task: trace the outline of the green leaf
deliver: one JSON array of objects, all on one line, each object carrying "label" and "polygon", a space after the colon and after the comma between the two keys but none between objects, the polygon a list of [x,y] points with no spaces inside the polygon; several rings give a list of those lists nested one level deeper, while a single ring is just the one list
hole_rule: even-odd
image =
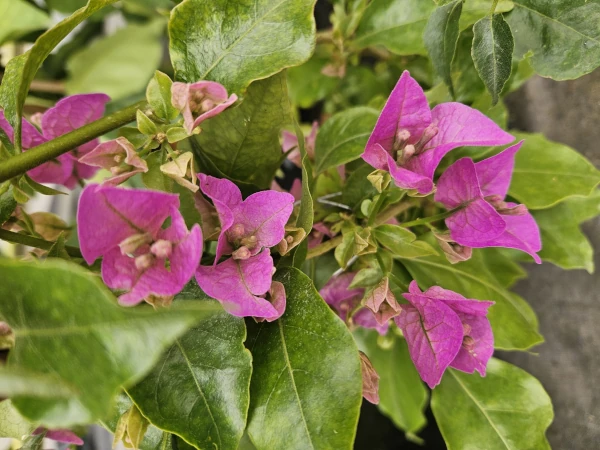
[{"label": "green leaf", "polygon": [[302,172],[302,196],[300,202],[300,208],[295,226],[302,228],[306,232],[306,236],[308,236],[312,230],[314,217],[314,208],[311,190],[313,184],[312,173],[313,175],[312,165],[305,148],[305,139],[301,129],[296,121],[294,121],[294,126],[299,148],[301,154]]},{"label": "green leaf", "polygon": [[13,196],[12,187],[9,187],[6,191],[0,194],[0,225],[4,224],[11,216],[15,209],[16,209],[17,203]]},{"label": "green leaf", "polygon": [[480,77],[486,86],[492,97],[492,106],[498,102],[499,96],[506,82],[510,76],[512,68],[512,57],[514,46],[514,42],[510,27],[505,21],[502,14],[493,14],[495,15],[485,17],[477,22],[473,28],[474,36],[472,50],[472,57],[476,68]]},{"label": "green leaf", "polygon": [[[504,103],[501,99],[494,105],[492,105],[492,98],[489,93],[485,92],[477,98],[470,106],[482,112],[502,128],[506,129],[508,125],[508,111]],[[479,151],[478,155],[482,155]]]},{"label": "green leaf", "polygon": [[156,125],[145,113],[138,109],[136,113],[136,118],[137,126],[138,130],[145,135],[150,136],[154,136],[158,130]]},{"label": "green leaf", "polygon": [[307,60],[314,50],[315,24],[313,17],[314,0],[238,0],[233,4],[227,0],[185,0],[172,11],[169,26],[171,60],[178,80],[190,83],[200,80],[212,80],[221,83],[231,92],[241,94],[252,81],[269,77],[288,67],[298,65]]},{"label": "green leaf", "polygon": [[34,426],[20,415],[10,400],[7,399],[0,402],[0,436],[21,440],[23,436],[28,435],[34,430]]},{"label": "green leaf", "polygon": [[295,268],[285,268],[275,274],[275,279],[284,284],[287,298],[287,307],[283,316],[273,323],[247,321],[249,335],[248,344],[254,359],[251,387],[251,403],[249,415],[248,432],[256,448],[260,450],[325,449],[352,449],[362,397],[362,380],[358,352],[351,334],[341,320],[335,315],[318,294],[309,278]]},{"label": "green leaf", "polygon": [[391,340],[391,347],[384,349],[377,344],[379,334],[371,330],[359,329],[354,334],[360,347],[367,355],[380,377],[379,384],[379,392],[380,402],[377,406],[385,416],[389,417],[398,428],[409,434],[414,434],[424,427],[427,422],[424,411],[427,405],[428,391],[424,385],[410,357],[406,341],[392,333],[388,336]]},{"label": "green leaf", "polygon": [[297,67],[294,67],[287,70],[287,78],[290,96],[293,104],[301,108],[309,108],[316,103],[332,93],[340,82],[339,78],[331,77],[323,74],[321,71],[330,61],[329,57],[320,57],[315,54],[305,63]]},{"label": "green leaf", "polygon": [[254,184],[261,188],[268,188],[280,164],[282,156],[280,141],[281,129],[292,121],[284,72],[267,79],[254,82],[248,89],[247,95],[238,107],[228,109],[202,124],[202,133],[192,138],[199,146],[200,153],[209,158],[222,174],[232,179]]},{"label": "green leaf", "polygon": [[[147,429],[142,441],[139,446],[139,450],[182,450],[181,448],[177,449],[172,447],[172,439],[177,438],[170,433],[164,432],[150,423]],[[121,394],[116,397],[111,413],[107,417],[99,422],[102,426],[114,434],[117,430],[119,419],[134,406],[130,398],[126,394]]]},{"label": "green leaf", "polygon": [[[465,30],[479,20],[483,18],[490,13],[491,4],[490,0],[467,0],[464,5],[460,20],[460,29]],[[500,0],[495,7],[495,13],[502,13],[507,12],[513,9],[514,5],[511,0]]]},{"label": "green leaf", "polygon": [[8,1],[4,1],[0,3],[0,45],[8,41],[16,39],[32,31],[46,28],[49,23],[49,19],[48,15],[38,8],[30,4],[23,0],[12,0]]},{"label": "green leaf", "polygon": [[42,63],[56,46],[79,24],[104,7],[116,2],[118,0],[89,0],[86,6],[80,9],[47,31],[38,38],[32,48],[27,52],[10,60],[5,70],[0,89],[0,104],[3,108],[6,118],[13,127],[15,145],[16,149],[21,149],[21,120],[24,104],[30,85]]},{"label": "green leaf", "polygon": [[368,175],[373,172],[374,168],[364,163],[360,168],[354,171],[347,179],[343,192],[341,202],[354,210],[355,209],[360,208],[360,206],[365,199],[374,197],[378,192],[367,178]]},{"label": "green leaf", "polygon": [[582,155],[568,146],[548,140],[542,134],[512,133],[518,140],[526,139],[517,156],[509,194],[531,209],[541,209],[550,207],[567,198],[574,196],[588,196],[594,188],[600,181],[600,172]]},{"label": "green leaf", "polygon": [[447,371],[440,385],[433,390],[431,405],[437,423],[449,449],[481,448],[483,444],[486,450],[550,449],[545,433],[553,418],[553,410],[550,398],[538,380],[523,370],[510,364],[493,358],[488,363],[486,377],[468,374],[452,369]]},{"label": "green leaf", "polygon": [[437,255],[438,253],[430,244],[424,241],[416,240],[415,234],[399,225],[383,224],[372,230],[373,235],[380,244],[392,251],[395,256],[406,258],[415,258],[432,255]]},{"label": "green leaf", "polygon": [[539,75],[557,80],[574,79],[590,72],[600,65],[600,9],[600,0],[575,0],[551,2],[540,0],[514,0],[514,9],[506,16],[515,37],[515,56],[520,59],[531,51],[530,64]]},{"label": "green leaf", "polygon": [[544,338],[539,334],[537,320],[531,307],[519,296],[505,289],[488,269],[486,264],[479,252],[474,251],[472,258],[468,261],[453,265],[448,262],[444,256],[433,256],[416,259],[401,259],[404,265],[422,289],[437,285],[458,292],[466,297],[481,300],[491,300],[497,302],[489,309],[489,317],[494,333],[496,348],[510,350],[524,350],[542,342]]},{"label": "green leaf", "polygon": [[214,304],[198,303],[195,308],[175,308],[150,313],[149,308],[133,310],[119,307],[111,293],[102,285],[96,276],[76,265],[59,260],[46,261],[42,264],[2,260],[0,265],[3,281],[0,285],[0,319],[8,323],[15,335],[15,347],[9,352],[8,367],[50,375],[72,388],[76,393],[66,399],[46,399],[29,396],[20,396],[13,399],[14,404],[25,417],[35,422],[42,422],[50,428],[68,427],[75,424],[87,424],[105,416],[108,412],[111,400],[121,385],[128,386],[136,382],[150,370],[161,354],[176,338],[214,309]]},{"label": "green leaf", "polygon": [[373,130],[379,114],[377,110],[367,107],[354,107],[341,112],[328,119],[318,133],[315,145],[315,160],[317,173],[321,173],[331,167],[336,167],[354,160],[358,159],[363,152],[369,136]]},{"label": "green leaf", "polygon": [[456,0],[439,7],[434,10],[429,19],[425,28],[423,38],[434,68],[449,88],[452,97],[454,97],[454,91],[451,74],[451,66],[456,50],[459,33],[459,20],[462,12],[463,0]]},{"label": "green leaf", "polygon": [[29,370],[15,369],[1,367],[0,370],[0,397],[26,396],[46,398],[66,398],[74,394],[73,389],[62,381],[50,375],[37,373]]},{"label": "green leaf", "polygon": [[485,265],[488,270],[500,284],[506,288],[509,288],[519,280],[527,277],[527,272],[512,258],[507,256],[506,252],[514,252],[519,255],[523,253],[512,250],[497,248],[484,248],[477,251],[485,263]]},{"label": "green leaf", "polygon": [[[147,87],[146,94],[147,101],[156,115],[161,118],[167,121],[170,121],[174,119],[179,115],[179,111],[173,107],[171,100],[171,88],[173,83],[169,76],[159,71],[156,71],[154,76],[150,81]],[[171,131],[170,128],[167,133]]]},{"label": "green leaf", "polygon": [[551,208],[532,212],[541,232],[543,246],[539,255],[543,260],[551,262],[564,269],[584,269],[592,274],[594,270],[594,251],[592,245],[579,228],[580,223],[600,215],[600,190],[596,190],[588,197],[573,197]]},{"label": "green leaf", "polygon": [[224,312],[203,322],[176,340],[175,344],[166,352],[150,374],[128,392],[140,410],[155,426],[178,435],[197,448],[236,449],[245,429],[249,400],[249,390],[252,367],[250,353],[243,345],[246,335],[244,321]]},{"label": "green leaf", "polygon": [[435,4],[428,0],[373,0],[366,9],[356,32],[354,44],[359,48],[381,45],[390,51],[399,55],[426,54],[422,36],[428,19],[434,10]]},{"label": "green leaf", "polygon": [[159,63],[162,56],[162,49],[161,38],[164,25],[163,20],[157,20],[145,25],[129,25],[110,36],[99,39],[72,56],[68,61],[67,66],[69,77],[65,85],[68,94],[96,92],[103,92],[110,96],[113,100],[123,98],[143,91]]},{"label": "green leaf", "polygon": [[148,171],[140,175],[144,184],[144,185],[150,189],[158,190],[166,192],[172,192],[174,183],[172,179],[164,175],[160,168],[160,166],[166,162],[165,152],[161,150],[151,153],[146,159],[148,167]]}]

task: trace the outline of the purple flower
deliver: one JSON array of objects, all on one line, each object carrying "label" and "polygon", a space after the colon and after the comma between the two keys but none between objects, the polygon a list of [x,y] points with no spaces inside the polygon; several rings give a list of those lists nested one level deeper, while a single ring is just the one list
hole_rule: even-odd
[{"label": "purple flower", "polygon": [[421,194],[429,194],[433,189],[433,174],[443,156],[453,149],[462,146],[490,146],[507,144],[515,138],[505,132],[480,112],[463,104],[451,102],[438,105],[431,110],[422,89],[406,70],[390,95],[368,141],[362,158],[374,168],[389,171],[397,186],[404,189],[415,189]]},{"label": "purple flower", "polygon": [[[285,226],[293,210],[294,197],[287,193],[269,190],[252,194],[244,200],[238,187],[230,181],[200,174],[199,181],[201,191],[212,200],[218,215],[221,227],[218,238],[215,258],[213,266],[199,266],[195,276],[200,287],[210,296],[220,301],[231,314],[242,317],[249,316],[270,321],[275,320],[283,314],[286,300],[284,286],[280,283],[271,281],[275,269],[269,248],[279,245],[285,235]],[[224,255],[233,255],[229,259],[219,262]]]},{"label": "purple flower", "polygon": [[[322,298],[337,312],[341,319],[345,321],[349,312],[355,309],[360,303],[364,296],[365,291],[361,288],[351,288],[349,287],[356,273],[347,272],[331,278],[320,291]],[[356,324],[365,328],[375,329],[380,335],[385,335],[389,327],[387,321],[383,323],[379,323],[375,313],[369,309],[364,308],[355,313],[351,320]]]},{"label": "purple flower", "polygon": [[227,91],[220,83],[209,81],[200,81],[195,83],[189,84],[178,82],[173,83],[171,90],[173,106],[182,113],[184,120],[184,127],[189,134],[205,120],[215,116],[237,101],[237,96],[234,94],[228,97]]},{"label": "purple flower", "polygon": [[147,163],[138,156],[135,149],[129,141],[122,136],[117,139],[105,142],[100,144],[90,152],[80,158],[79,162],[92,166],[100,167],[110,171],[113,176],[104,180],[105,184],[117,185],[123,182],[137,173],[144,173],[148,171]]},{"label": "purple flower", "polygon": [[447,366],[469,373],[476,371],[485,377],[487,363],[493,353],[493,333],[487,316],[487,310],[494,302],[468,299],[452,291],[436,286],[429,288],[426,292],[421,292],[416,282],[412,281],[409,287],[409,293],[403,295],[411,304],[403,305],[401,314],[395,318],[395,322],[402,331],[407,342],[410,355],[422,379],[433,389],[439,383]]},{"label": "purple flower", "polygon": [[[171,296],[177,294],[192,277],[200,261],[203,243],[201,228],[196,224],[189,232],[179,210],[179,199],[177,195],[148,190],[120,188],[107,185],[88,185],[83,191],[79,202],[78,215],[78,228],[81,251],[88,264],[92,264],[98,257],[102,256],[102,277],[106,285],[113,289],[126,290],[119,298],[121,304],[134,305],[151,295],[160,296]],[[172,222],[166,229],[162,227],[169,216]]]},{"label": "purple flower", "polygon": [[487,247],[503,247],[519,249],[531,255],[538,264],[542,262],[537,253],[541,248],[541,241],[539,229],[534,219],[525,206],[503,201],[509,188],[514,165],[515,155],[522,145],[522,141],[492,157],[477,163],[468,158],[462,158],[447,169],[438,180],[438,189],[434,199],[450,209],[461,208],[445,220],[452,240],[464,247],[482,248]]},{"label": "purple flower", "polygon": [[[111,99],[103,94],[81,94],[63,98],[41,116],[41,134],[35,126],[24,119],[22,123],[22,147],[26,150],[63,135],[101,118],[104,113],[105,105]],[[99,169],[77,161],[81,156],[93,150],[98,144],[98,140],[94,139],[72,151],[64,154],[27,172],[32,179],[40,183],[57,183],[71,189],[81,180],[92,177]],[[14,139],[12,127],[5,118],[4,114],[0,111],[0,126],[12,141]]]},{"label": "purple flower", "polygon": [[78,446],[82,446],[84,444],[83,440],[70,430],[63,429],[59,429],[49,430],[43,427],[39,427],[33,431],[32,434],[34,436],[41,434],[45,432],[45,438],[64,443],[69,444],[73,444]]},{"label": "purple flower", "polygon": [[258,253],[263,247],[268,248],[276,246],[285,236],[285,226],[293,210],[294,198],[291,194],[269,190],[255,193],[243,200],[239,188],[231,181],[201,174],[199,178],[201,191],[212,200],[219,216],[221,228],[218,240],[215,263],[224,255],[232,254],[237,259],[244,259]]}]

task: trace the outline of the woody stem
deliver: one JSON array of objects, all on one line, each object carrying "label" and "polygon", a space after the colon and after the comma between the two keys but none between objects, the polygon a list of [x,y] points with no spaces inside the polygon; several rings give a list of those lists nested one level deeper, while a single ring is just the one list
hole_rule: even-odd
[{"label": "woody stem", "polygon": [[9,159],[0,164],[0,183],[7,180],[24,173],[36,167],[76,148],[81,145],[135,120],[137,110],[147,108],[147,103],[142,101],[95,121],[54,139],[32,148]]},{"label": "woody stem", "polygon": [[[45,250],[48,250],[56,243],[31,236],[13,232],[0,228],[0,239],[11,243],[20,244]],[[65,249],[69,255],[68,256],[81,258],[82,256],[79,248],[70,246],[65,246]]]}]

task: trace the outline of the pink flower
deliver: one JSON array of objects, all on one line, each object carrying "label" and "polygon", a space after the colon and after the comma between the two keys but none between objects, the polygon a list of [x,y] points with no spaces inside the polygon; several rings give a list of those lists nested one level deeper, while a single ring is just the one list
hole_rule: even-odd
[{"label": "pink flower", "polygon": [[[216,254],[213,266],[199,266],[195,276],[200,287],[210,296],[220,301],[228,312],[239,317],[251,316],[271,321],[281,316],[285,309],[285,291],[283,285],[272,280],[272,276],[275,270],[269,248],[276,246],[285,237],[285,226],[293,210],[294,197],[288,193],[272,191],[264,191],[253,194],[244,200],[238,187],[230,181],[200,174],[199,181],[201,191],[212,200],[218,214],[221,227],[217,243]],[[233,255],[229,259],[219,262],[224,255]]]},{"label": "pink flower", "polygon": [[47,428],[39,427],[33,431],[32,434],[34,436],[41,434],[45,432],[45,438],[64,443],[69,444],[73,444],[78,446],[82,446],[84,444],[83,440],[70,430],[62,429],[47,430]]},{"label": "pink flower", "polygon": [[123,182],[137,173],[144,173],[148,171],[147,163],[138,156],[136,150],[128,140],[122,136],[117,139],[102,143],[79,159],[79,162],[92,166],[100,167],[110,171],[114,175],[104,180],[105,184],[117,185]]},{"label": "pink flower", "polygon": [[227,91],[220,83],[209,81],[200,81],[195,83],[189,84],[178,82],[173,83],[171,90],[173,106],[182,113],[184,120],[184,127],[189,134],[205,120],[215,116],[237,101],[237,96],[234,94],[228,97]]},{"label": "pink flower", "polygon": [[404,189],[415,189],[421,194],[429,194],[433,189],[433,178],[434,172],[442,158],[452,149],[462,146],[490,146],[507,144],[515,138],[505,132],[480,112],[463,104],[450,102],[438,105],[431,110],[422,89],[406,70],[390,95],[368,141],[362,158],[374,168],[389,171],[397,186]]},{"label": "pink flower", "polygon": [[[302,167],[301,156],[296,134],[285,130],[282,133],[282,151],[285,153],[289,151],[291,152],[287,155],[287,159],[294,163],[298,167]],[[310,160],[314,159],[314,153],[316,137],[319,127],[318,122],[314,121],[312,125],[310,134],[305,137],[305,149]]]},{"label": "pink flower", "polygon": [[[120,304],[135,305],[150,295],[169,296],[177,294],[192,277],[200,261],[203,243],[201,228],[196,224],[189,232],[179,210],[179,199],[177,195],[148,190],[120,188],[107,185],[88,185],[83,191],[79,202],[78,217],[78,228],[81,251],[88,264],[92,264],[98,257],[102,256],[102,278],[109,288],[128,291],[119,297]],[[171,223],[169,227],[163,228],[164,221],[170,217]]]},{"label": "pink flower", "polygon": [[[345,321],[349,312],[359,305],[364,295],[365,290],[361,288],[350,288],[349,286],[357,272],[346,272],[331,278],[320,291],[322,298],[337,312],[341,319]],[[354,323],[365,328],[375,329],[380,335],[385,335],[389,327],[387,321],[380,324],[374,312],[364,307],[351,317]]]},{"label": "pink flower", "polygon": [[[99,119],[103,116],[106,103],[111,99],[103,94],[81,94],[67,97],[57,102],[55,106],[47,110],[41,117],[42,134],[30,123],[23,119],[22,126],[22,147],[26,150],[63,135]],[[45,163],[27,172],[32,179],[40,183],[56,183],[72,189],[80,180],[90,178],[96,173],[98,169],[79,162],[79,158],[94,149],[99,141],[95,139],[68,153],[61,155],[55,160]],[[0,127],[4,130],[11,140],[14,140],[13,129],[0,111]]]},{"label": "pink flower", "polygon": [[410,305],[402,305],[402,313],[395,318],[395,322],[402,331],[407,342],[410,355],[422,379],[433,389],[439,383],[447,366],[469,373],[476,371],[485,377],[487,363],[493,353],[493,333],[487,316],[487,310],[494,302],[468,299],[452,291],[436,286],[429,288],[426,292],[421,292],[416,282],[412,281],[409,287],[409,293],[402,295],[409,301]]},{"label": "pink flower", "polygon": [[438,181],[438,189],[434,199],[450,209],[461,208],[445,220],[450,232],[450,237],[461,246],[477,248],[490,247],[503,247],[519,249],[531,255],[538,264],[542,261],[536,253],[541,250],[541,241],[539,229],[534,219],[525,206],[503,201],[509,188],[514,165],[515,155],[522,145],[522,141],[492,157],[477,163],[468,158],[462,158],[447,169]]}]

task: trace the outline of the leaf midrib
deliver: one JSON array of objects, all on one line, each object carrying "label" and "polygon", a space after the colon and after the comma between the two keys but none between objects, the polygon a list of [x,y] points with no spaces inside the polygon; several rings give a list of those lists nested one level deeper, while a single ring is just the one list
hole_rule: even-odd
[{"label": "leaf midrib", "polygon": [[315,450],[314,444],[313,444],[304,413],[295,381],[293,374],[293,370],[291,364],[288,353],[283,329],[283,319],[279,319],[277,322],[280,334],[282,345],[282,349],[287,369],[290,377],[291,384],[293,388],[294,393],[299,406],[299,409],[302,420],[302,422],[312,449]]}]

